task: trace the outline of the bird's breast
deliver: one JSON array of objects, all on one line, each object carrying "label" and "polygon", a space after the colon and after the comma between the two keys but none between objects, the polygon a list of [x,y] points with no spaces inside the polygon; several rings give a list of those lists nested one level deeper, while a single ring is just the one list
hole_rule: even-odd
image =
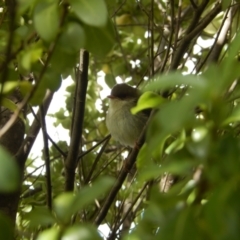
[{"label": "bird's breast", "polygon": [[109,109],[107,115],[106,121],[107,127],[110,132],[112,136],[115,140],[120,142],[122,145],[129,146],[133,147],[137,140],[147,119],[140,114],[134,115],[131,114],[131,108],[136,105],[134,104],[136,103],[115,99],[114,99],[110,101]]}]

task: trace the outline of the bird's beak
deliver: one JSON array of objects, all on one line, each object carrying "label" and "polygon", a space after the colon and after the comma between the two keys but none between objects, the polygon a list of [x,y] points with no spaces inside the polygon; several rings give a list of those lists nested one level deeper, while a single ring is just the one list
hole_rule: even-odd
[{"label": "bird's beak", "polygon": [[108,95],[107,98],[113,99],[116,98],[112,95]]}]

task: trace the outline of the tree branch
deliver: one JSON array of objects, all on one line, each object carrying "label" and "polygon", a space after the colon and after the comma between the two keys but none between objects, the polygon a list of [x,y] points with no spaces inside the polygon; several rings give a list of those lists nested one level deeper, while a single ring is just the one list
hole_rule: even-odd
[{"label": "tree branch", "polygon": [[76,98],[74,104],[72,124],[71,140],[70,144],[69,151],[67,158],[65,162],[65,171],[66,175],[65,186],[65,191],[73,191],[74,188],[75,170],[77,163],[80,141],[82,135],[83,127],[84,116],[85,106],[86,94],[88,82],[88,71],[89,57],[89,53],[85,50],[81,50],[80,55],[80,63],[78,71],[77,69],[76,90],[76,95],[75,93]]},{"label": "tree branch", "polygon": [[139,151],[143,144],[145,140],[145,135],[146,129],[152,117],[153,112],[152,112],[144,128],[143,129],[141,134],[135,146],[129,154],[125,164],[123,166],[117,180],[114,185],[110,192],[106,198],[104,203],[101,208],[97,216],[94,221],[96,225],[100,225],[103,220],[104,219],[116,196],[121,187],[129,172],[132,168],[135,162]]},{"label": "tree branch", "polygon": [[229,8],[226,13],[222,24],[217,34],[216,42],[210,52],[208,60],[210,62],[217,62],[219,58],[221,52],[227,40],[228,36],[228,34],[227,34],[231,26],[233,18],[239,8],[239,4],[235,6],[229,7]]},{"label": "tree branch", "polygon": [[170,33],[169,40],[167,48],[163,62],[163,63],[160,70],[161,74],[164,71],[167,61],[169,57],[170,50],[172,46],[172,41],[174,33],[175,16],[174,9],[174,0],[170,0],[171,10],[171,29]]},{"label": "tree branch", "polygon": [[[189,29],[193,29],[190,33],[188,29],[187,33],[188,32],[189,32],[182,40],[180,46],[178,47],[176,52],[173,58],[173,60],[171,64],[171,70],[177,69],[178,66],[181,61],[184,54],[189,45],[189,42],[203,30],[215,17],[221,10],[221,4],[217,4],[206,16],[196,27],[196,22],[194,29],[193,26],[189,27]],[[193,21],[192,24],[190,25],[193,25]]]},{"label": "tree branch", "polygon": [[[23,170],[26,160],[34,143],[37,136],[41,127],[39,120],[40,116],[40,112],[38,110],[37,116],[38,118],[34,120],[29,130],[29,132],[27,136],[24,140],[21,146],[16,155],[17,162],[19,163],[21,169]],[[54,92],[48,91],[43,102],[44,112],[44,116],[45,116],[48,109],[52,100]]]}]

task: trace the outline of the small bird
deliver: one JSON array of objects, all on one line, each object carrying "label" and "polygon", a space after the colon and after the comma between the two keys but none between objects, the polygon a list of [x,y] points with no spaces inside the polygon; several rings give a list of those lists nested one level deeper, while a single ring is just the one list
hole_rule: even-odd
[{"label": "small bird", "polygon": [[134,115],[131,113],[131,109],[136,105],[138,100],[142,93],[137,89],[130,86],[124,83],[121,84],[117,84],[112,88],[111,93],[108,97],[110,100],[109,107],[106,119],[106,123],[107,127],[113,138],[121,144],[125,146],[134,147],[139,136],[143,128],[146,123],[149,115],[145,112],[140,112]]}]

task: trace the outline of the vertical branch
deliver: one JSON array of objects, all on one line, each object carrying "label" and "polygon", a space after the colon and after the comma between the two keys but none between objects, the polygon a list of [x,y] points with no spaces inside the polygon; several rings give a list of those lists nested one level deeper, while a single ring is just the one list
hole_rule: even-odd
[{"label": "vertical branch", "polygon": [[153,76],[155,71],[154,70],[154,0],[151,1],[151,6],[150,23],[151,37],[150,52],[151,68],[150,72],[150,76]]},{"label": "vertical branch", "polygon": [[180,25],[181,21],[182,7],[182,0],[179,0],[178,6],[178,10],[176,23],[175,32],[174,46],[175,50],[177,48],[179,33]]},{"label": "vertical branch", "polygon": [[47,204],[49,209],[52,209],[52,194],[51,177],[50,160],[49,152],[48,137],[46,124],[43,105],[41,105],[40,108],[40,120],[42,128],[43,138],[44,147],[43,152],[44,157],[45,161],[46,173],[47,193]]},{"label": "vertical branch", "polygon": [[173,57],[173,62],[172,60],[171,65],[170,69],[173,70],[177,68],[189,44],[189,39],[186,39],[189,34],[190,33],[194,30],[198,23],[200,19],[201,15],[206,7],[209,1],[210,0],[203,0],[202,4],[198,7],[195,3],[194,1],[191,1],[193,9],[195,10],[193,18],[186,31],[186,35],[185,36],[182,40],[176,52]]},{"label": "vertical branch", "polygon": [[[194,17],[187,31],[175,53],[173,57],[173,61],[171,63],[170,69],[172,70],[177,69],[178,66],[181,61],[184,54],[186,50],[187,50],[192,39],[198,35],[216,16],[221,10],[221,4],[216,4],[214,8],[206,15],[204,19],[199,22],[199,13],[202,13],[206,6],[207,5],[202,3],[202,4],[199,8],[196,13],[196,17]],[[193,24],[195,24],[195,27],[193,27]],[[203,2],[207,2],[209,1],[205,1]],[[189,30],[191,29],[192,31]]]},{"label": "vertical branch", "polygon": [[230,29],[233,19],[234,16],[239,8],[239,4],[235,6],[229,7],[226,13],[225,14],[223,22],[217,34],[216,44],[214,44],[210,55],[208,61],[211,62],[217,62],[219,58],[221,52],[227,40],[228,36],[228,32]]},{"label": "vertical branch", "polygon": [[174,26],[175,20],[174,5],[174,1],[172,0],[170,1],[171,7],[171,28],[169,40],[167,49],[164,60],[162,66],[160,70],[161,74],[164,70],[169,56],[171,45],[172,47],[172,41],[174,33]]},{"label": "vertical branch", "polygon": [[73,114],[74,118],[71,120],[73,121],[72,126],[71,139],[68,156],[65,162],[65,171],[66,175],[65,186],[65,191],[73,191],[74,188],[75,170],[77,163],[80,141],[82,135],[84,116],[85,106],[86,94],[88,82],[88,71],[89,57],[89,53],[85,50],[80,50],[80,62],[78,70],[77,68],[76,90],[74,103],[73,110]]}]

